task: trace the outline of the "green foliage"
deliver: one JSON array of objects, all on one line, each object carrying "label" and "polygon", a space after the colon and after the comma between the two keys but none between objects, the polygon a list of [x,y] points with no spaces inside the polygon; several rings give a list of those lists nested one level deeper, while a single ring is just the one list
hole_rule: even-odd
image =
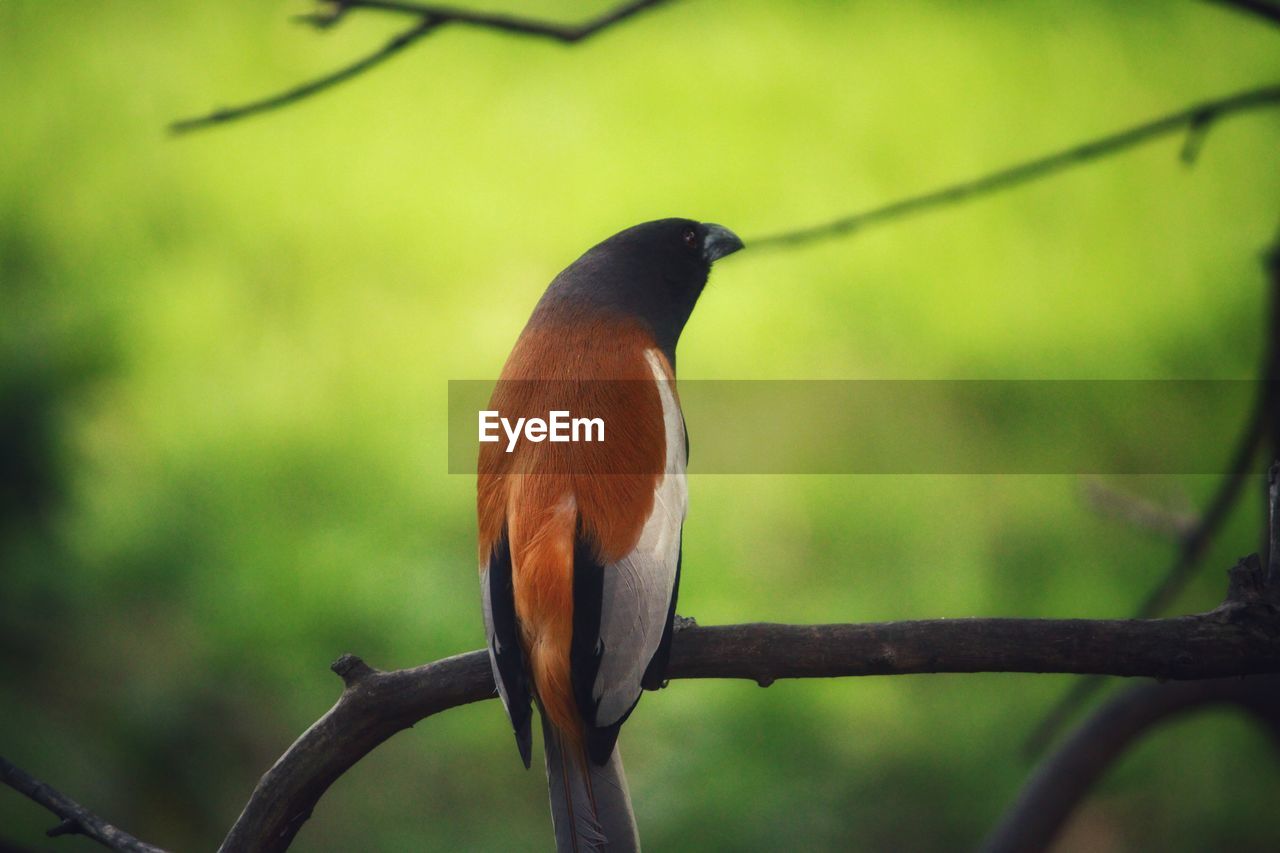
[{"label": "green foliage", "polygon": [[[401,21],[359,13],[325,36],[287,24],[292,4],[70,3],[19,0],[0,5],[0,381],[6,477],[0,543],[0,752],[147,840],[179,849],[210,849],[234,818],[259,774],[338,693],[326,662],[347,650],[389,669],[480,646],[470,477],[446,474],[446,380],[493,377],[546,281],[592,242],[642,219],[682,214],[726,223],[745,237],[814,222],[985,171],[1190,103],[1278,77],[1277,31],[1207,4],[673,3],[573,49],[460,28],[442,31],[370,75],[288,111],[175,140],[162,132],[169,120],[298,81],[379,44]],[[1256,372],[1263,288],[1258,259],[1277,225],[1279,115],[1262,112],[1216,125],[1191,170],[1173,138],[1024,189],[803,250],[739,254],[717,271],[680,348],[682,375],[700,378],[1249,378]],[[976,842],[1026,775],[1016,744],[1068,679],[1007,674],[778,684],[682,683],[644,700],[622,740],[643,833],[652,850],[948,849]],[[1127,613],[1161,571],[1171,547],[1088,512],[1073,477],[694,477],[680,610],[703,621],[840,621],[974,615],[1112,616]],[[395,739],[337,783],[297,842],[308,850],[547,849],[551,836],[540,775],[521,772],[498,704],[455,710]],[[1107,779],[1075,825],[1081,847],[1175,849],[1276,844],[1273,808],[1280,776],[1254,731],[1232,716],[1197,717],[1155,735]],[[1229,560],[1256,547],[1258,511],[1242,506],[1179,608],[1214,605]],[[3,839],[32,844],[51,819],[17,795],[0,791]],[[1205,497],[1213,477],[1121,483],[1162,498]],[[579,3],[512,3],[507,8],[574,17]],[[1212,420],[1225,459],[1237,418]]]}]

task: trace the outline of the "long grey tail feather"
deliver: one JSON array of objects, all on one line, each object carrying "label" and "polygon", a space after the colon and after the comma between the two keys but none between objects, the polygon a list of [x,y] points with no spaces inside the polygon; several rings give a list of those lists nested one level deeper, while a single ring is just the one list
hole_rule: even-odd
[{"label": "long grey tail feather", "polygon": [[542,724],[550,802],[558,853],[632,853],[640,849],[638,834],[620,754],[616,746],[608,762],[601,767],[591,762],[560,734],[544,716]]}]

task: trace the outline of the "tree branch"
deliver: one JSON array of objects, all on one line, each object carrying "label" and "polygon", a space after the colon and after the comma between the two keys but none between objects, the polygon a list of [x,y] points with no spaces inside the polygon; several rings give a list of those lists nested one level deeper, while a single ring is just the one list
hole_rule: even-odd
[{"label": "tree branch", "polygon": [[1166,539],[1182,541],[1199,525],[1199,517],[1191,512],[1180,511],[1112,486],[1100,479],[1094,478],[1085,481],[1082,486],[1082,494],[1092,509],[1098,514],[1113,517]]},{"label": "tree branch", "polygon": [[841,217],[828,222],[746,240],[753,250],[769,246],[795,246],[820,240],[846,236],[861,229],[1013,188],[1183,130],[1195,135],[1196,145],[1184,148],[1184,160],[1197,149],[1199,142],[1215,122],[1230,115],[1265,108],[1280,106],[1280,85],[1270,85],[1195,104],[1178,111],[1072,147],[987,174],[972,180],[951,185]]},{"label": "tree branch", "polygon": [[[1280,419],[1276,411],[1280,406],[1280,238],[1263,257],[1268,280],[1268,317],[1261,368],[1262,381],[1258,385],[1252,408],[1235,447],[1224,478],[1211,498],[1200,520],[1182,539],[1170,566],[1136,611],[1135,618],[1150,618],[1164,612],[1190,580],[1239,499],[1257,455],[1264,445],[1270,443],[1269,454],[1280,459]],[[1027,756],[1039,755],[1081,705],[1089,699],[1103,683],[1099,678],[1086,678],[1072,684],[1026,739],[1022,749]],[[1274,524],[1264,519],[1263,530],[1274,532]],[[1269,547],[1264,540],[1263,555],[1266,559]]]},{"label": "tree branch", "polygon": [[[1207,614],[1155,620],[946,619],[884,623],[804,626],[759,624],[683,628],[674,635],[669,678],[744,678],[766,686],[777,679],[953,672],[1062,672],[1191,679],[1280,672],[1280,598],[1266,582],[1256,555],[1233,569],[1231,589],[1223,606]],[[263,777],[220,849],[224,851],[285,851],[325,791],[346,770],[395,733],[448,708],[492,698],[495,692],[486,653],[475,651],[404,671],[379,672],[350,654],[333,665],[346,687],[334,707],[306,731]]]},{"label": "tree branch", "polygon": [[376,0],[332,0],[327,11],[305,16],[300,19],[321,28],[331,27],[340,21],[350,9],[365,9],[407,14],[420,19],[414,26],[395,36],[383,47],[345,67],[279,93],[235,107],[223,108],[201,116],[174,121],[168,128],[174,133],[183,133],[229,122],[285,107],[340,84],[375,67],[438,28],[450,24],[478,27],[507,33],[548,38],[567,44],[575,44],[666,0],[634,0],[616,7],[582,24],[573,25],[492,13],[477,12],[440,5]]},{"label": "tree branch", "polygon": [[1101,707],[1065,741],[1056,753],[1044,760],[981,848],[988,853],[1014,853],[1018,851],[1048,849],[1079,803],[1110,767],[1136,741],[1154,727],[1187,712],[1213,705],[1234,704],[1253,714],[1280,746],[1280,677],[1271,675],[1190,682],[1139,685],[1124,691]]},{"label": "tree branch", "polygon": [[131,853],[166,853],[163,849],[141,841],[92,813],[65,795],[31,776],[0,756],[0,781],[28,797],[63,820],[46,834],[52,837],[67,834],[81,834],[111,849]]},{"label": "tree branch", "polygon": [[[1116,759],[1150,728],[1180,713],[1212,703],[1233,702],[1253,714],[1280,749],[1280,676],[1271,675],[1260,678],[1208,680],[1198,684],[1163,684],[1142,686],[1125,692],[1107,702],[1050,757],[1043,762],[982,847],[989,853],[1047,849],[1075,808]],[[1267,472],[1267,539],[1269,557],[1247,556],[1231,571],[1228,601],[1271,601],[1272,621],[1280,618],[1280,570],[1276,567],[1277,540],[1280,536],[1280,460]]]},{"label": "tree branch", "polygon": [[234,107],[220,109],[206,115],[175,121],[168,126],[171,132],[178,134],[240,119],[284,107],[344,82],[377,66],[428,34],[440,24],[435,20],[425,19],[414,26],[393,37],[379,50],[340,69],[277,94]]},{"label": "tree branch", "polygon": [[504,14],[473,11],[448,6],[389,0],[336,0],[335,6],[343,10],[363,8],[401,13],[436,19],[443,23],[454,23],[522,35],[542,37],[569,44],[583,40],[648,8],[659,5],[667,0],[632,0],[607,11],[592,19],[577,25],[519,17]]},{"label": "tree branch", "polygon": [[1280,587],[1280,459],[1272,464],[1268,474],[1268,522],[1267,584],[1273,587]]},{"label": "tree branch", "polygon": [[1271,581],[1280,581],[1280,567],[1276,566],[1280,559],[1277,538],[1280,533],[1280,511],[1277,507],[1277,496],[1275,490],[1277,472],[1276,465],[1280,463],[1280,410],[1280,373],[1280,236],[1267,254],[1265,260],[1271,283],[1270,302],[1270,325],[1271,347],[1269,371],[1267,375],[1271,389],[1271,399],[1269,415],[1270,427],[1267,439],[1273,464],[1269,474],[1267,493],[1267,514],[1265,524],[1264,548],[1265,556],[1271,567]]},{"label": "tree branch", "polygon": [[1274,24],[1280,25],[1280,4],[1266,0],[1209,0],[1209,2],[1235,9],[1242,12],[1255,15]]}]

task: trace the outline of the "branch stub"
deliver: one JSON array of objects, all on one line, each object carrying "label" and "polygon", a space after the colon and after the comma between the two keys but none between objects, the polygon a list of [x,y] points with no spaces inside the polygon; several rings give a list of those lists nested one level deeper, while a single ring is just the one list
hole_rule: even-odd
[{"label": "branch stub", "polygon": [[339,658],[331,665],[331,670],[341,677],[347,690],[353,688],[377,672],[358,656],[347,652]]}]

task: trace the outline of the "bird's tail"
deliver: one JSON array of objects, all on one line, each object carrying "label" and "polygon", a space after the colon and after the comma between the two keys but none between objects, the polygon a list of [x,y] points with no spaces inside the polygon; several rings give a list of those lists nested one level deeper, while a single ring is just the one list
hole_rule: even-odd
[{"label": "bird's tail", "polygon": [[559,731],[544,717],[542,721],[550,802],[558,853],[631,853],[639,850],[639,839],[622,762],[616,745],[605,766],[596,765],[588,759],[582,747]]}]

